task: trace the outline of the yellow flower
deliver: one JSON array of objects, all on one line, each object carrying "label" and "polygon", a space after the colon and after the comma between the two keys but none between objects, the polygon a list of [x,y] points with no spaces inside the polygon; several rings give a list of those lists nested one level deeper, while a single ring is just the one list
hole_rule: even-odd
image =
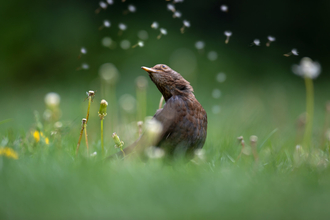
[{"label": "yellow flower", "polygon": [[18,159],[18,155],[12,148],[6,147],[1,147],[0,150],[0,155],[3,155],[9,158]]},{"label": "yellow flower", "polygon": [[38,143],[40,140],[40,135],[39,131],[34,131],[33,136],[36,142]]},{"label": "yellow flower", "polygon": [[41,137],[42,137],[47,145],[49,144],[49,138],[44,135],[43,132],[40,132],[36,130],[35,132],[34,130],[33,136],[37,144],[39,142]]}]

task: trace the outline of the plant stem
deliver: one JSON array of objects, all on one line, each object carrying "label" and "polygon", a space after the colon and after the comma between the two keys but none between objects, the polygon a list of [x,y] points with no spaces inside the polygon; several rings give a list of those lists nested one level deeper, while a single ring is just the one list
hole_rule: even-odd
[{"label": "plant stem", "polygon": [[102,155],[104,152],[104,144],[103,129],[103,118],[101,121],[101,143]]},{"label": "plant stem", "polygon": [[159,109],[161,109],[163,105],[164,97],[162,95],[159,103]]},{"label": "plant stem", "polygon": [[306,95],[306,113],[307,111],[306,120],[306,125],[304,137],[304,144],[306,145],[305,147],[309,149],[311,144],[312,128],[313,123],[314,105],[314,97],[313,86],[313,82],[311,78],[305,77]]},{"label": "plant stem", "polygon": [[90,95],[88,98],[88,107],[86,119],[86,124],[87,124],[89,117],[90,108],[91,104],[92,97]]},{"label": "plant stem", "polygon": [[87,154],[89,157],[89,149],[88,142],[87,127],[87,123],[85,123],[84,126],[85,134],[85,138],[87,150]]},{"label": "plant stem", "polygon": [[76,156],[77,154],[78,153],[81,141],[84,129],[85,125],[84,127],[84,123],[83,121],[83,125],[82,125],[80,134],[77,146],[76,151]]}]

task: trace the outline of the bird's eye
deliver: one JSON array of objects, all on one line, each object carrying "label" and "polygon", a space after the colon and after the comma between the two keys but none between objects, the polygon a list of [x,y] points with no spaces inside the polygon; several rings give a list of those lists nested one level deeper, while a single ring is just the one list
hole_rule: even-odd
[{"label": "bird's eye", "polygon": [[162,65],[162,68],[165,69],[168,67],[166,65]]}]

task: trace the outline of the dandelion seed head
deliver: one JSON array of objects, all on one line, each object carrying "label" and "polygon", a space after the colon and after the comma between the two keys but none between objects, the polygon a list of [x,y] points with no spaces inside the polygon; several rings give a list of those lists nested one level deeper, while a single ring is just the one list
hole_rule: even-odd
[{"label": "dandelion seed head", "polygon": [[182,16],[181,12],[177,11],[173,13],[175,14],[173,16],[177,18],[180,18]]},{"label": "dandelion seed head", "polygon": [[185,27],[190,27],[190,22],[186,20],[183,20],[183,23]]},{"label": "dandelion seed head", "polygon": [[89,69],[89,65],[87,63],[83,63],[81,66],[81,68],[85,70]]},{"label": "dandelion seed head", "polygon": [[82,55],[83,54],[86,54],[87,52],[86,48],[82,47],[80,51]]},{"label": "dandelion seed head", "polygon": [[108,106],[108,102],[104,99],[102,99],[100,103],[101,105]]},{"label": "dandelion seed head", "polygon": [[220,98],[221,95],[221,91],[218,89],[214,89],[212,92],[212,97],[216,99]]},{"label": "dandelion seed head", "polygon": [[128,28],[127,27],[124,23],[119,23],[119,25],[118,26],[120,30],[124,31]]},{"label": "dandelion seed head", "polygon": [[258,137],[254,135],[250,136],[250,142],[252,143],[256,143],[258,141]]},{"label": "dandelion seed head", "polygon": [[253,42],[253,44],[257,45],[255,46],[260,46],[260,40],[259,39],[255,39]]},{"label": "dandelion seed head", "polygon": [[212,113],[215,114],[219,114],[221,110],[220,106],[218,105],[214,105],[212,108]]},{"label": "dandelion seed head", "polygon": [[232,32],[230,31],[225,31],[224,34],[225,36],[230,37],[232,34]]},{"label": "dandelion seed head", "polygon": [[130,4],[129,6],[128,4],[128,10],[133,13],[136,12],[136,7],[134,5]]},{"label": "dandelion seed head", "polygon": [[104,2],[102,1],[100,2],[99,3],[99,4],[102,9],[106,9],[108,5]]},{"label": "dandelion seed head", "polygon": [[175,6],[172,4],[168,4],[167,7],[167,9],[174,12],[175,10]]},{"label": "dandelion seed head", "polygon": [[60,95],[54,92],[49,92],[51,93],[47,93],[44,99],[45,102],[47,106],[54,107],[54,106],[58,106],[60,102]]},{"label": "dandelion seed head", "polygon": [[58,121],[55,123],[54,122],[54,127],[57,128],[57,129],[62,127],[63,126],[62,122]]},{"label": "dandelion seed head", "polygon": [[108,27],[107,28],[111,26],[111,25],[110,21],[106,20],[105,19],[103,23],[104,27]]},{"label": "dandelion seed head", "polygon": [[143,89],[147,87],[148,83],[148,81],[145,76],[140,76],[136,78],[136,84],[138,88]]},{"label": "dandelion seed head", "polygon": [[293,55],[298,56],[299,55],[297,49],[292,49],[291,52]]},{"label": "dandelion seed head", "polygon": [[112,0],[107,0],[107,3],[110,5],[114,4],[114,1]]},{"label": "dandelion seed head", "polygon": [[309,78],[313,79],[317,78],[320,74],[321,70],[321,65],[317,62],[312,61],[310,58],[306,57],[304,57],[303,59],[302,57],[300,64],[298,65],[294,65],[292,66],[292,70],[295,74],[300,76]]},{"label": "dandelion seed head", "polygon": [[221,11],[226,12],[228,11],[228,6],[226,5],[221,5],[220,8]]},{"label": "dandelion seed head", "polygon": [[164,28],[160,28],[160,31],[162,35],[167,35],[167,30]]},{"label": "dandelion seed head", "polygon": [[103,43],[101,44],[105,47],[110,47],[112,43],[112,39],[109,37],[104,37],[101,42]]},{"label": "dandelion seed head", "polygon": [[270,42],[274,42],[276,39],[276,38],[272,36],[269,36],[267,37]]},{"label": "dandelion seed head", "polygon": [[131,44],[130,41],[126,40],[122,40],[120,43],[120,47],[125,50],[129,49]]},{"label": "dandelion seed head", "polygon": [[147,40],[148,38],[148,32],[144,30],[140,30],[138,33],[138,37],[142,40]]},{"label": "dandelion seed head", "polygon": [[226,74],[224,73],[218,73],[216,77],[216,80],[221,83],[225,81],[226,79]]},{"label": "dandelion seed head", "polygon": [[119,77],[119,72],[115,65],[111,63],[104,63],[106,64],[102,64],[99,69],[99,74],[103,80],[110,84],[115,84],[117,81]]},{"label": "dandelion seed head", "polygon": [[120,105],[123,110],[129,113],[131,113],[135,112],[136,101],[134,97],[132,95],[128,94],[125,94],[121,96],[119,100]]},{"label": "dandelion seed head", "polygon": [[205,47],[205,43],[202,41],[197,41],[195,44],[196,49],[200,50],[204,48]]},{"label": "dandelion seed head", "polygon": [[214,61],[218,58],[218,56],[217,52],[213,51],[210,51],[207,56],[209,60]]},{"label": "dandelion seed head", "polygon": [[158,22],[153,22],[151,26],[153,29],[158,29],[159,26]]},{"label": "dandelion seed head", "polygon": [[296,147],[296,150],[300,150],[301,148],[301,146],[300,145],[296,145],[295,149]]}]

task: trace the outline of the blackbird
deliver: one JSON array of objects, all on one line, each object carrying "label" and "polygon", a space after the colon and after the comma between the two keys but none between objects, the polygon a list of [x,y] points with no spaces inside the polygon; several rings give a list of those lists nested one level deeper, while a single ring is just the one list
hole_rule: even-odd
[{"label": "blackbird", "polygon": [[[151,68],[145,67],[140,67],[148,73],[151,79],[162,94],[166,103],[162,109],[157,110],[153,118],[162,124],[162,130],[156,141],[153,144],[153,146],[161,148],[166,151],[166,155],[173,156],[177,155],[184,156],[189,159],[192,158],[196,149],[201,149],[205,143],[207,132],[207,116],[206,112],[198,101],[193,93],[193,89],[189,82],[186,80],[178,73],[166,65],[162,64],[158,64]],[[143,136],[130,146],[123,150],[127,154],[134,150],[143,149],[146,147],[146,141]]]}]

